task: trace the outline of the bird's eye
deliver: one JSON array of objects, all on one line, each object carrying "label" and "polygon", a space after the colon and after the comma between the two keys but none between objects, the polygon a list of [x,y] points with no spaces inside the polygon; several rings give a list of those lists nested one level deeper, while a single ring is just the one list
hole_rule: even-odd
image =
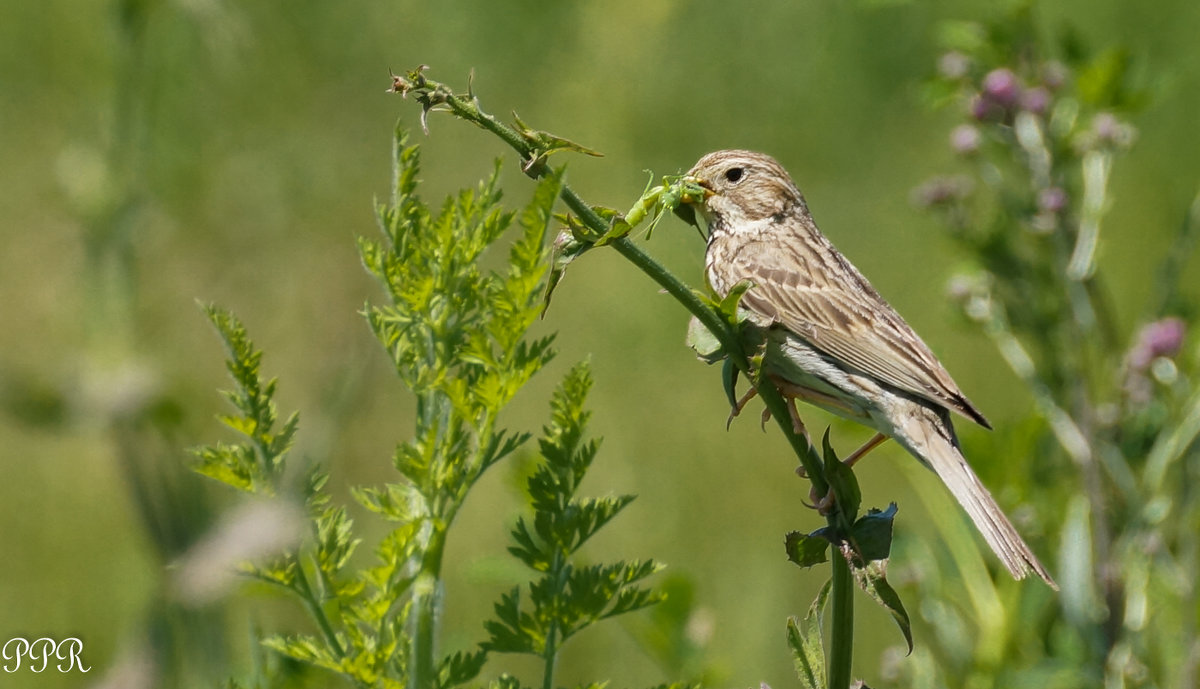
[{"label": "bird's eye", "polygon": [[744,175],[744,168],[738,167],[733,167],[725,171],[724,175],[727,181],[731,183],[737,183]]}]

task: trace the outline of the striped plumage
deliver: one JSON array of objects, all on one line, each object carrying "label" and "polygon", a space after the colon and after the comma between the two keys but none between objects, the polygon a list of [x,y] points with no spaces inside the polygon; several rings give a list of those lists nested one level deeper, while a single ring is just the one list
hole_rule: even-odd
[{"label": "striped plumage", "polygon": [[687,173],[710,192],[699,210],[710,226],[705,275],[714,291],[723,297],[737,283],[748,280],[753,284],[740,301],[751,322],[766,330],[768,373],[784,393],[866,425],[896,440],[943,480],[1014,577],[1021,579],[1031,570],[1053,586],[1054,582],[963,458],[949,417],[952,410],[990,429],[990,424],[961,391],[930,349],[817,228],[801,194],[785,170],[771,157],[748,151],[730,150],[707,154]]}]

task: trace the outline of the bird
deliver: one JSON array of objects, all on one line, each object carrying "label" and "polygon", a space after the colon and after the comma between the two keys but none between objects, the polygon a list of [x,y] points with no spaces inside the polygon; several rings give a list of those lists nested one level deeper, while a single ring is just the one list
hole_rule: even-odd
[{"label": "bird", "polygon": [[[793,407],[797,399],[875,430],[877,435],[847,460],[855,460],[886,439],[893,439],[942,480],[1012,576],[1018,580],[1033,572],[1054,589],[1058,586],[966,461],[950,418],[953,412],[991,430],[991,424],[962,392],[933,352],[866,279],[819,230],[798,187],[784,168],[771,156],[747,150],[723,150],[704,155],[684,177],[703,189],[702,200],[690,200],[708,227],[704,274],[712,291],[722,298],[742,282],[750,284],[738,302],[746,327],[756,329],[764,342],[763,373],[789,401],[798,431],[804,427]],[[735,415],[753,392],[734,408]]]}]

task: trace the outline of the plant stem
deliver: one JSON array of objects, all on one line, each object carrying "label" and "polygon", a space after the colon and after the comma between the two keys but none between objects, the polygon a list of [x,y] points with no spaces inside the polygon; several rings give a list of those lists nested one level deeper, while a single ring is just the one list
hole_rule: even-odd
[{"label": "plant stem", "polygon": [[542,689],[554,689],[554,677],[557,661],[557,654],[562,635],[559,628],[558,608],[566,603],[567,595],[566,588],[570,573],[570,568],[566,561],[569,553],[563,550],[556,550],[548,570],[548,574],[552,575],[555,588],[554,596],[556,600],[547,631],[545,643],[542,654],[544,663]]},{"label": "plant stem", "polygon": [[[695,292],[642,250],[627,237],[620,237],[609,242],[614,249],[662,287],[692,314],[718,339],[735,366],[750,379],[803,466],[816,495],[825,495],[831,490],[824,474],[821,456],[806,437],[793,428],[788,404],[773,383],[764,377],[757,376],[735,330],[720,313],[706,305]],[[524,172],[535,179],[550,171],[533,141],[482,110],[474,98],[456,95],[445,85],[427,79],[418,71],[409,75],[412,82],[396,77],[394,91],[404,94],[412,90],[427,112],[435,106],[447,106],[457,117],[471,122],[496,135],[519,153],[525,162]],[[848,565],[842,557],[833,557],[832,622],[829,673],[831,689],[845,689],[850,683],[853,640],[853,579]],[[608,231],[608,223],[567,185],[563,184],[559,195],[571,211],[599,238]],[[549,655],[542,689],[552,689],[553,657]],[[843,528],[839,512],[835,511],[827,516],[829,525],[835,529]],[[547,652],[554,651],[555,639],[547,639]],[[429,688],[409,681],[409,689],[425,689]]]},{"label": "plant stem", "polygon": [[829,689],[849,689],[852,673],[853,633],[853,579],[847,559],[840,554],[834,554],[830,559],[832,563],[832,574],[830,648],[827,680]]},{"label": "plant stem", "polygon": [[445,529],[435,524],[418,575],[412,584],[413,626],[411,633],[410,666],[407,684],[407,689],[433,689],[436,685],[436,667],[435,650],[437,621],[439,617],[441,603],[440,586],[440,572],[446,535]]},{"label": "plant stem", "polygon": [[[611,246],[660,285],[704,324],[719,341],[736,366],[753,380],[753,370],[734,331],[719,313],[705,305],[693,291],[626,237],[612,240]],[[416,82],[416,89],[423,91],[418,97],[427,108],[440,104],[448,106],[455,115],[493,133],[515,150],[527,161],[525,172],[536,179],[549,172],[549,167],[537,157],[536,147],[519,133],[482,110],[474,99],[455,95],[447,86],[421,77]],[[829,489],[821,469],[820,456],[807,440],[792,428],[787,403],[772,384],[756,381],[755,387],[804,467],[816,493],[825,494]],[[560,194],[564,202],[588,228],[601,237],[607,230],[608,224],[564,182]]]},{"label": "plant stem", "polygon": [[339,658],[343,658],[345,653],[325,613],[320,601],[316,597],[306,575],[303,566],[298,560],[295,564],[297,575],[296,590],[320,629],[328,645]]},{"label": "plant stem", "polygon": [[544,671],[543,676],[542,689],[553,689],[553,680],[555,672],[557,656],[558,636],[557,623],[552,623],[550,627],[543,656],[544,660]]}]

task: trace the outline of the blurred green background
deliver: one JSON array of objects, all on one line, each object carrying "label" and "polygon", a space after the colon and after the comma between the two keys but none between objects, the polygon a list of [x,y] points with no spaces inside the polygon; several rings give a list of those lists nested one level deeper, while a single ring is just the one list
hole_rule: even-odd
[{"label": "blurred green background", "polygon": [[[1003,441],[1006,423],[1030,404],[985,339],[954,320],[942,294],[958,260],[932,220],[909,204],[909,189],[954,165],[946,136],[955,114],[927,109],[919,85],[935,68],[939,20],[991,17],[989,2],[448,2],[153,0],[9,0],[0,7],[0,361],[0,468],[0,637],[80,637],[93,673],[0,676],[2,686],[78,687],[98,680],[144,636],[162,601],[169,563],[134,499],[138,478],[183,464],[186,448],[217,438],[223,353],[194,300],[214,301],[237,312],[266,354],[264,372],[280,378],[280,409],[302,413],[298,454],[328,464],[339,486],[388,480],[392,447],[410,432],[411,405],[357,311],[380,294],[359,265],[353,238],[375,232],[372,199],[388,194],[390,131],[400,115],[425,149],[424,197],[430,202],[485,175],[496,155],[506,155],[505,185],[514,206],[533,188],[497,140],[446,116],[430,115],[431,136],[420,135],[416,105],[385,94],[389,73],[428,63],[432,77],[465,88],[470,69],[484,107],[600,149],[605,158],[569,160],[570,183],[592,202],[625,209],[641,193],[648,175],[680,172],[711,149],[746,146],[773,154],[791,171],[824,231],[925,338],[998,429],[994,434],[962,426],[966,446]],[[692,582],[721,686],[794,685],[783,637],[785,616],[803,613],[821,581],[784,561],[784,533],[817,526],[782,438],[759,430],[756,409],[724,431],[727,409],[717,370],[698,363],[683,344],[687,315],[616,254],[593,252],[573,267],[540,329],[559,332],[559,359],[525,390],[506,422],[535,431],[547,416],[548,393],[571,362],[590,357],[595,375],[593,431],[606,439],[585,493],[636,492],[640,499],[589,548],[606,557],[655,557]],[[1136,120],[1140,141],[1116,166],[1101,253],[1125,330],[1150,291],[1150,272],[1200,181],[1195,114],[1200,107],[1200,5],[1190,0],[1048,2],[1035,12],[1048,37],[1070,23],[1091,46],[1127,45],[1154,100]],[[519,507],[512,467],[489,474],[450,538],[444,644],[451,650],[475,644],[495,596],[523,577],[500,546]],[[589,632],[567,647],[560,684],[609,677],[617,687],[670,681],[630,636],[635,621]],[[908,486],[934,481],[896,447],[886,447],[860,473],[868,506],[898,501],[900,539],[923,539],[927,509]],[[243,668],[250,625],[279,631],[307,624],[291,607],[255,601],[220,611],[215,626],[231,634],[230,668]],[[672,218],[656,231],[649,250],[698,285],[703,247],[693,231]],[[882,650],[901,641],[885,614],[863,604],[859,612],[858,674],[875,677]],[[196,499],[197,522],[178,529],[196,532],[235,496],[184,473],[177,488]],[[170,434],[125,422],[124,412],[148,401]],[[980,466],[979,472],[1005,502],[1004,466]],[[868,433],[838,424],[838,445],[848,449]],[[368,535],[379,526],[355,512]]]}]

